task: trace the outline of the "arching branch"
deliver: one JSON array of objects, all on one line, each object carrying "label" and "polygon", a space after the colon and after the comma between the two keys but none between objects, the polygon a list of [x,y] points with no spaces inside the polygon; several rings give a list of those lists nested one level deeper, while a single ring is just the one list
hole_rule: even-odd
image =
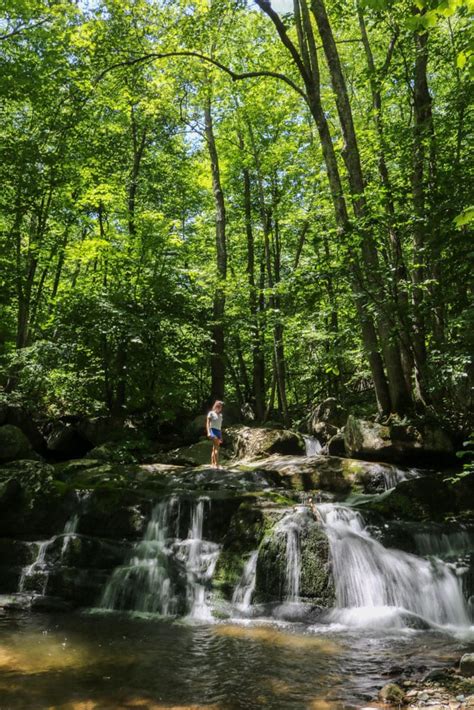
[{"label": "arching branch", "polygon": [[263,70],[238,73],[214,59],[198,52],[183,50],[174,51],[161,53],[151,53],[119,62],[109,66],[96,78],[96,82],[100,81],[105,75],[117,68],[133,66],[135,65],[173,57],[191,57],[196,58],[211,64],[227,74],[234,81],[250,78],[269,77],[283,81],[295,91],[308,103],[307,94],[294,82],[288,77],[282,73]]}]

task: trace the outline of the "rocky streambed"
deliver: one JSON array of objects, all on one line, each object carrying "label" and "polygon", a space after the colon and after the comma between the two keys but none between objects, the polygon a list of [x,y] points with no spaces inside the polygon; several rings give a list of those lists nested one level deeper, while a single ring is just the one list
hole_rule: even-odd
[{"label": "rocky streambed", "polygon": [[[453,486],[442,472],[319,454],[306,457],[303,439],[293,432],[257,430],[253,436],[247,428],[236,433],[222,470],[197,464],[209,454],[207,442],[137,460],[135,455],[119,463],[112,445],[98,447],[85,457],[53,464],[26,458],[8,462],[0,466],[0,590],[4,629],[19,618],[26,629],[35,617],[47,626],[56,613],[67,611],[65,618],[82,619],[94,609],[95,619],[128,618],[132,636],[146,635],[147,623],[174,625],[179,618],[213,631],[202,632],[202,651],[211,665],[210,639],[217,634],[244,656],[249,643],[267,669],[271,633],[276,634],[290,666],[280,672],[291,690],[264,694],[271,707],[324,707],[310,704],[312,691],[318,690],[313,700],[331,707],[359,707],[377,701],[379,690],[393,679],[402,694],[384,701],[426,704],[457,702],[469,707],[469,681],[452,691],[417,683],[431,671],[452,667],[462,654],[472,649],[473,553],[474,527],[470,502],[474,497],[468,479]],[[300,648],[317,648],[319,670],[302,663],[308,678],[292,676],[288,668],[300,658]],[[229,708],[229,699],[213,692],[213,680],[207,693],[192,700]],[[246,696],[239,707],[259,707],[264,703]],[[151,699],[160,696],[152,681],[143,681]],[[322,663],[324,644],[335,651]],[[89,624],[80,644],[91,644]],[[114,622],[99,621],[105,635]],[[186,694],[172,702],[190,702]],[[337,659],[342,652],[347,668]]]}]

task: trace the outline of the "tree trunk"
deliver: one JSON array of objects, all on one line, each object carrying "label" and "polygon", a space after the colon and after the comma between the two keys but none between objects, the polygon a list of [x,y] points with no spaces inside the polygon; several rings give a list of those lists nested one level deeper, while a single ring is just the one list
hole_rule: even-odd
[{"label": "tree trunk", "polygon": [[225,285],[227,270],[226,219],[224,197],[221,183],[218,156],[214,134],[210,98],[205,103],[204,111],[205,121],[205,131],[211,167],[213,194],[215,203],[216,247],[216,262],[218,278],[218,283],[215,290],[213,306],[213,323],[211,333],[212,338],[211,359],[211,396],[213,400],[223,398],[225,385],[225,338],[224,325],[225,303]]},{"label": "tree trunk", "polygon": [[[349,238],[351,230],[342,184],[329,126],[321,102],[319,67],[315,41],[305,0],[294,0],[295,18],[301,55],[291,41],[281,20],[267,0],[255,0],[261,9],[268,15],[274,24],[282,42],[290,53],[298,69],[306,87],[308,104],[319,134],[334,208],[336,223],[343,236]],[[366,302],[366,297],[360,286],[358,275],[357,256],[352,253],[351,266],[351,276],[358,316],[361,327],[364,348],[367,354],[371,370],[379,412],[388,414],[391,410],[391,401],[376,332],[372,316]]]},{"label": "tree trunk", "polygon": [[[247,273],[249,288],[249,306],[251,322],[252,376],[253,399],[255,410],[256,419],[261,422],[264,418],[265,398],[265,364],[263,344],[261,335],[259,299],[256,286],[255,273],[255,248],[252,224],[251,189],[250,174],[248,168],[243,167],[245,219],[247,242]],[[244,147],[243,140],[239,139],[242,151]]]}]

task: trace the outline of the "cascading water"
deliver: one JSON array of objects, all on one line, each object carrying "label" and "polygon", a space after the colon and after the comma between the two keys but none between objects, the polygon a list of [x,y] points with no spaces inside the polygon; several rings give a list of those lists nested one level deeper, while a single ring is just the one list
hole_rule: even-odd
[{"label": "cascading water", "polygon": [[[46,566],[46,553],[49,546],[57,539],[54,537],[48,540],[38,542],[38,553],[36,559],[29,565],[22,570],[19,583],[18,591],[22,593],[29,590],[30,580],[34,580],[35,590],[36,592],[44,595],[46,591],[48,581],[49,573]],[[39,579],[41,585],[36,585]]]},{"label": "cascading water", "polygon": [[217,544],[203,539],[203,526],[205,510],[210,508],[210,499],[200,498],[192,510],[190,527],[187,540],[177,545],[182,550],[178,555],[183,560],[186,571],[186,594],[189,612],[188,617],[208,620],[212,615],[206,599],[207,586],[212,578],[221,547]]},{"label": "cascading water", "polygon": [[316,437],[308,436],[304,436],[305,448],[305,455],[308,457],[319,455],[321,453],[322,447],[320,441]]},{"label": "cascading water", "polygon": [[79,520],[79,514],[75,514],[66,522],[63,534],[64,535],[63,542],[61,550],[61,559],[66,552],[68,545],[70,541],[77,531]]},{"label": "cascading water", "polygon": [[154,507],[143,538],[134,547],[128,563],[115,569],[104,590],[100,606],[108,610],[130,608],[140,612],[159,613],[164,616],[176,614],[177,602],[169,572],[169,559],[172,553],[170,535],[170,527],[173,513],[178,512],[178,500],[172,497]]},{"label": "cascading water", "polygon": [[179,498],[173,497],[160,503],[154,508],[143,539],[135,545],[128,562],[114,571],[103,593],[100,607],[107,609],[132,609],[136,611],[172,616],[177,614],[183,605],[183,590],[189,617],[195,618],[209,618],[211,613],[206,600],[207,588],[213,574],[220,550],[220,545],[203,539],[203,525],[206,508],[211,502],[207,499],[201,498],[192,505],[187,539],[179,539],[181,509]]},{"label": "cascading water", "polygon": [[252,595],[255,589],[256,583],[256,577],[258,557],[258,550],[252,552],[244,567],[242,575],[234,591],[232,599],[233,604],[243,611],[248,610],[251,604]]},{"label": "cascading water", "polygon": [[301,555],[301,537],[304,533],[309,522],[314,524],[313,516],[309,509],[305,506],[298,506],[282,518],[275,527],[273,534],[279,536],[285,535],[286,539],[286,548],[285,552],[286,558],[285,581],[285,602],[298,602],[300,597]]},{"label": "cascading water", "polygon": [[[420,476],[420,471],[414,468],[408,469],[401,469],[391,466],[379,466],[379,468],[383,478],[385,490],[388,490],[395,487],[399,483],[403,481],[412,479]],[[375,473],[377,470],[377,464],[374,464],[372,469]]]},{"label": "cascading water", "polygon": [[371,537],[360,514],[347,506],[328,504],[318,506],[329,539],[338,608],[329,615],[333,620],[352,625],[383,624],[404,626],[413,624],[410,614],[420,617],[429,623],[443,625],[468,626],[469,619],[459,580],[448,565],[437,559],[427,560],[398,550],[388,549]]}]

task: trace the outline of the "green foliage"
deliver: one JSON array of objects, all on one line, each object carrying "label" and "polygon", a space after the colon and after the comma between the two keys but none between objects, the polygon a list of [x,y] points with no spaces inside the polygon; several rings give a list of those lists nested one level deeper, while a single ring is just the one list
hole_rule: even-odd
[{"label": "green foliage", "polygon": [[[424,377],[427,397],[439,411],[459,412],[463,427],[470,404],[464,393],[469,378],[470,274],[472,208],[466,203],[473,178],[469,166],[469,66],[472,55],[468,0],[429,0],[412,4],[396,0],[360,1],[375,65],[368,67],[356,8],[334,0],[326,2],[345,74],[366,185],[367,217],[355,219],[343,156],[344,143],[327,66],[321,56],[322,99],[342,179],[352,229],[343,235],[335,221],[333,200],[316,126],[301,96],[287,84],[267,75],[234,82],[226,73],[194,57],[172,56],[135,61],[150,53],[199,52],[238,72],[281,72],[300,87],[301,77],[267,17],[250,5],[223,0],[210,3],[112,0],[89,4],[24,0],[7,4],[0,45],[2,123],[0,127],[0,396],[48,414],[151,412],[166,420],[202,409],[208,397],[213,298],[217,283],[215,260],[215,206],[203,117],[204,102],[210,96],[227,218],[228,275],[225,284],[227,399],[253,404],[254,355],[258,337],[265,365],[265,405],[271,407],[275,333],[282,332],[287,398],[293,421],[301,421],[309,403],[332,394],[357,408],[373,409],[371,370],[360,336],[361,317],[355,306],[353,275],[368,230],[372,230],[380,259],[383,305],[367,284],[366,312],[376,318],[385,307],[394,339],[401,332],[409,342],[420,318],[425,322],[428,357]],[[434,119],[433,132],[424,134],[424,217],[413,207],[413,75],[417,35],[429,34],[428,80]],[[255,286],[249,286],[249,225],[253,238]],[[382,156],[388,169],[390,189],[381,184],[379,169]],[[284,19],[290,38],[296,42],[295,18],[289,13]],[[426,238],[421,250],[416,247],[415,232],[422,222]],[[250,206],[245,205],[244,170],[249,176]],[[380,90],[380,115],[374,109],[372,89]],[[282,406],[276,392],[271,417]],[[441,336],[434,314],[443,315]],[[413,306],[419,297],[423,301],[419,315]]]}]

